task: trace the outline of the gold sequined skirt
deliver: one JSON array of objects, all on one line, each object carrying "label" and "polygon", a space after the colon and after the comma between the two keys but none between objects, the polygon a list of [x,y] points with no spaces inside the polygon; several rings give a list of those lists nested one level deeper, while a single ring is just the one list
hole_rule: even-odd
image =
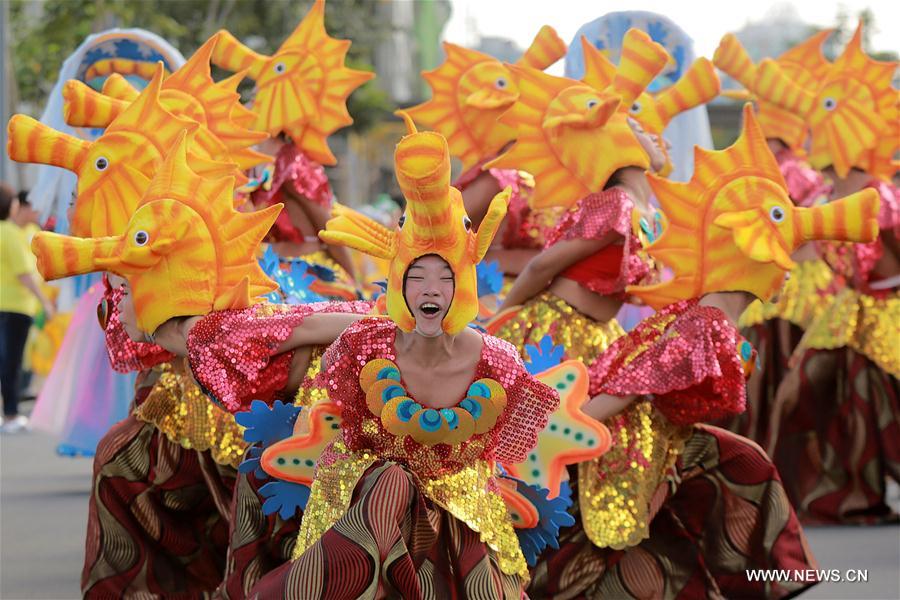
[{"label": "gold sequined skirt", "polygon": [[831,349],[847,347],[867,357],[887,373],[900,379],[900,291],[895,290],[882,298],[873,297],[850,288],[845,288],[837,294],[820,315],[808,328],[797,349],[795,356],[800,356],[806,349]]},{"label": "gold sequined skirt", "polygon": [[243,439],[243,428],[236,423],[233,415],[211,402],[185,370],[181,360],[156,367],[162,372],[148,396],[134,411],[135,417],[139,420],[153,425],[171,441],[187,449],[202,451],[209,450],[214,461],[219,464],[237,467],[241,461],[247,446]]},{"label": "gold sequined skirt", "polygon": [[818,259],[799,263],[783,286],[775,302],[763,302],[756,300],[749,305],[739,319],[739,327],[746,328],[776,318],[788,321],[805,329],[825,310],[833,298],[833,294],[829,293],[828,289],[833,279],[833,272],[824,260]]},{"label": "gold sequined skirt", "polygon": [[538,345],[544,336],[550,335],[554,344],[564,346],[566,359],[580,360],[589,366],[614,340],[623,335],[624,331],[615,319],[605,322],[599,322],[580,312],[549,291],[544,291],[521,306],[515,316],[505,323],[494,333],[495,337],[508,341],[516,347],[523,358],[528,358],[524,348],[529,344]]}]

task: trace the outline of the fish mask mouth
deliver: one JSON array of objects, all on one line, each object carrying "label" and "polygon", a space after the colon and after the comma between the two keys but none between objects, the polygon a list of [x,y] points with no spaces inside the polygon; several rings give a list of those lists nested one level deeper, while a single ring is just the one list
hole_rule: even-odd
[{"label": "fish mask mouth", "polygon": [[510,107],[517,99],[518,94],[508,90],[492,89],[481,89],[465,97],[465,105],[471,107],[485,110]]}]

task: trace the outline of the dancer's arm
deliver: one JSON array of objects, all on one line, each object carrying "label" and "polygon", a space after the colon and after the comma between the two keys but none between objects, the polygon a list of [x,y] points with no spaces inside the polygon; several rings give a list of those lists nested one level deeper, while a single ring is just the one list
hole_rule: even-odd
[{"label": "dancer's arm", "polygon": [[570,266],[598,252],[608,245],[618,242],[623,239],[619,233],[611,231],[599,239],[579,239],[563,240],[544,250],[528,262],[524,269],[519,275],[503,303],[501,309],[522,304],[548,287],[556,276]]}]

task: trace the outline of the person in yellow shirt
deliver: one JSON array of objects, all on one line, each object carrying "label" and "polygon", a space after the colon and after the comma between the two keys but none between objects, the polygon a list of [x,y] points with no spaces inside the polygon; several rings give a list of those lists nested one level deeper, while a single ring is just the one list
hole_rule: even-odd
[{"label": "person in yellow shirt", "polygon": [[19,202],[14,191],[6,184],[0,182],[0,391],[3,397],[3,422],[0,426],[0,432],[11,433],[26,429],[28,422],[27,417],[19,414],[21,366],[27,335],[35,315],[42,309],[48,318],[54,314],[54,307],[40,288],[35,265],[23,230],[14,222],[19,208]]}]

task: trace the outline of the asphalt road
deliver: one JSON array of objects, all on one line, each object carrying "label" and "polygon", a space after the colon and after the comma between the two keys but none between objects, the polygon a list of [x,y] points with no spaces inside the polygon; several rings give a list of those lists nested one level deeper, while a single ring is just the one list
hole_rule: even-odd
[{"label": "asphalt road", "polygon": [[[46,435],[30,434],[0,436],[0,600],[78,598],[80,573],[82,565],[91,468],[91,460],[59,457],[54,452],[55,442]],[[844,577],[848,569],[867,570],[868,581],[856,583],[822,583],[803,595],[803,599],[900,599],[900,526],[878,527],[807,528],[809,541],[822,569],[836,569]],[[896,508],[898,499],[895,487],[892,496]]]}]

